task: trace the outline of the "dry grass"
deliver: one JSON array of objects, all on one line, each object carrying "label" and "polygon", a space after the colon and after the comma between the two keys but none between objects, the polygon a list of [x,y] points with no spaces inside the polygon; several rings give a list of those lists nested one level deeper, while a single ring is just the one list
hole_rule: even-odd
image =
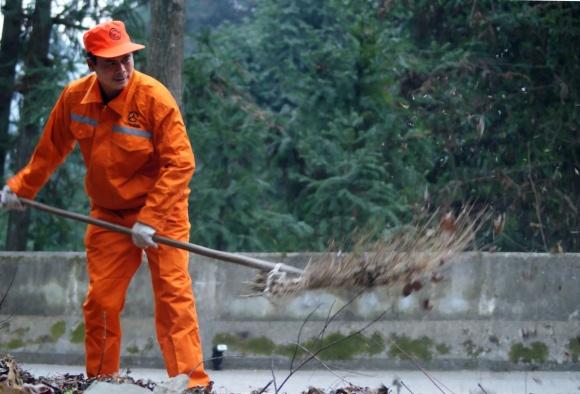
[{"label": "dry grass", "polygon": [[467,205],[456,215],[450,212],[442,215],[438,212],[416,220],[415,224],[402,228],[390,236],[370,243],[367,236],[361,236],[351,253],[328,253],[307,265],[302,276],[292,277],[284,273],[273,271],[259,274],[255,281],[250,284],[252,289],[258,293],[273,296],[293,295],[310,289],[371,288],[379,286],[400,286],[405,296],[420,289],[424,280],[438,281],[438,271],[454,262],[454,256],[466,249],[474,240],[476,234],[489,219],[488,210],[475,211],[472,205]]}]

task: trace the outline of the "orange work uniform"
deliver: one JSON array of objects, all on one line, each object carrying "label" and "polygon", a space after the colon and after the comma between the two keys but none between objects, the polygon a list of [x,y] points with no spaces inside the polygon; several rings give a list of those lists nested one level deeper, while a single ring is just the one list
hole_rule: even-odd
[{"label": "orange work uniform", "polygon": [[[189,241],[188,197],[190,192],[188,185],[195,168],[195,161],[180,112],[172,96],[162,84],[147,75],[134,71],[128,84],[119,95],[104,105],[97,77],[93,74],[73,82],[64,89],[49,118],[41,138],[27,166],[6,183],[20,197],[33,198],[78,141],[86,167],[85,188],[91,203],[91,216],[130,227],[137,221],[154,228],[159,235],[183,241]],[[127,288],[142,259],[142,250],[134,245],[130,236],[89,225],[85,237],[88,266],[89,286],[84,305],[86,364],[88,377],[112,374],[119,371],[121,338],[120,314],[123,308]],[[156,331],[169,376],[184,373],[190,375],[190,386],[207,385],[210,380],[204,369],[197,317],[188,268],[188,252],[159,244],[158,248],[145,249],[150,270],[155,298]]]}]

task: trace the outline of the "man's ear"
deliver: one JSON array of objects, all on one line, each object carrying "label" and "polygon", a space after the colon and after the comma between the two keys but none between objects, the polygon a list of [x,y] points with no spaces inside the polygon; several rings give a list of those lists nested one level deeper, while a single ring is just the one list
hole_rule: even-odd
[{"label": "man's ear", "polygon": [[86,59],[87,65],[90,70],[90,71],[94,71],[94,67],[95,67],[94,61],[90,58],[87,57]]}]

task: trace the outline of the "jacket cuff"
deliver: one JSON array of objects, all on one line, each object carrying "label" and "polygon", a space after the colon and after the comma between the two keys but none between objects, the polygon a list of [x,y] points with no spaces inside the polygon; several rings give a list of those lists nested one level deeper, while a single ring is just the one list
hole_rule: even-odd
[{"label": "jacket cuff", "polygon": [[10,178],[6,183],[15,194],[20,197],[31,199],[35,198],[38,191],[26,187],[18,176],[13,176],[15,177]]}]

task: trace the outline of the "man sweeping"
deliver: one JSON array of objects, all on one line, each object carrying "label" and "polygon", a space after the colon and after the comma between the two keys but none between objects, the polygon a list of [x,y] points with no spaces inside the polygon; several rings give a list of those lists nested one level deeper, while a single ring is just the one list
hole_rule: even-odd
[{"label": "man sweeping", "polygon": [[210,380],[204,369],[195,303],[188,268],[188,252],[153,242],[153,234],[187,242],[189,238],[188,198],[190,191],[188,185],[195,169],[194,156],[178,106],[168,90],[158,81],[134,69],[133,53],[145,47],[132,42],[122,21],[111,21],[97,25],[82,36],[91,74],[71,83],[64,89],[50,115],[41,138],[28,164],[6,183],[1,193],[1,207],[8,209],[24,209],[16,196],[33,199],[53,172],[78,142],[86,166],[85,189],[90,199],[92,217],[132,228],[132,237],[91,225],[86,228],[85,243],[88,265],[89,285],[84,305],[86,368],[88,377],[113,375],[119,372],[121,337],[120,315],[129,283],[141,263],[143,251],[147,254],[154,292],[156,331],[169,377],[184,373],[190,377],[189,386],[192,390],[210,391]]}]

